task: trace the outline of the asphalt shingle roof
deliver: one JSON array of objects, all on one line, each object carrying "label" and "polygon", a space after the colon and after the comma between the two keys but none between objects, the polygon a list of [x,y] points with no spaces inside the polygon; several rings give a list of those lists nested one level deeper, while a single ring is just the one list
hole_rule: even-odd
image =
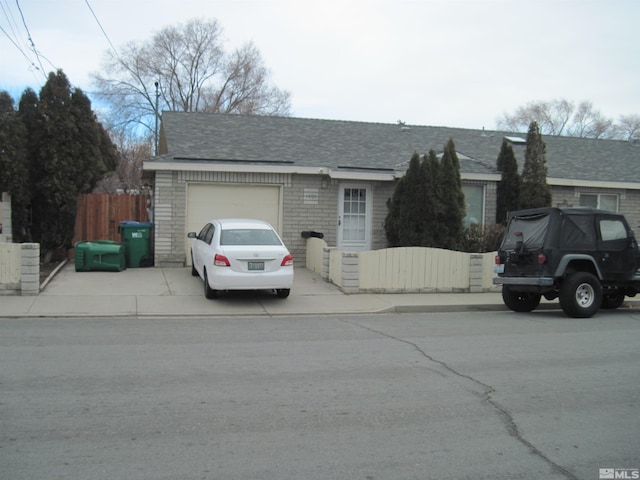
[{"label": "asphalt shingle roof", "polygon": [[[162,118],[162,143],[166,142],[167,151],[163,158],[260,163],[288,163],[299,166],[338,168],[343,167],[404,171],[408,166],[409,160],[414,152],[422,154],[433,148],[439,154],[448,140],[453,139],[460,157],[461,171],[467,173],[496,173],[495,165],[504,136],[525,138],[527,134],[442,127],[388,124],[281,117],[196,113],[164,112]],[[640,182],[640,146],[625,141],[585,139],[544,136],[549,177],[579,180],[595,180],[613,182]],[[513,145],[519,167],[523,166],[525,145]]]}]

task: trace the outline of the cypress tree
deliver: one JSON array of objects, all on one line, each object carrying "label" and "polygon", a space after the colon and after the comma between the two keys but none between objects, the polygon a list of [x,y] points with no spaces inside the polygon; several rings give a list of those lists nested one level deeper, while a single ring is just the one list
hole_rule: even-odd
[{"label": "cypress tree", "polygon": [[516,159],[511,145],[505,140],[503,140],[500,152],[497,161],[497,168],[501,173],[501,179],[497,187],[497,195],[496,218],[498,224],[506,225],[507,216],[508,212],[520,209],[520,195],[521,183]]},{"label": "cypress tree", "polygon": [[552,197],[550,188],[547,181],[546,146],[542,138],[537,122],[533,121],[530,125],[527,136],[527,140],[521,187],[521,208],[531,208],[551,206]]},{"label": "cypress tree", "polygon": [[40,242],[42,252],[46,253],[58,248],[70,247],[73,235],[75,223],[77,189],[76,182],[82,182],[84,178],[77,157],[82,148],[77,142],[76,127],[73,116],[70,85],[65,75],[60,72],[50,74],[40,93],[38,124],[39,130],[38,134],[36,159],[39,164],[39,172],[34,175],[35,194],[33,201],[33,230],[35,239]]},{"label": "cypress tree", "polygon": [[402,222],[401,235],[401,246],[408,246],[420,245],[424,229],[424,202],[422,201],[424,189],[424,182],[421,167],[420,156],[416,151],[411,158],[409,167],[405,175],[407,180],[406,187],[406,194],[404,207],[401,213]]},{"label": "cypress tree", "polygon": [[14,101],[8,93],[4,91],[0,93],[0,173],[0,192],[7,192],[11,195],[12,211],[12,234],[14,242],[22,242],[28,240],[28,217],[30,200],[29,169],[27,163],[27,132],[18,113],[14,107]]},{"label": "cypress tree", "polygon": [[451,138],[445,146],[440,168],[441,201],[442,207],[440,215],[439,227],[443,234],[439,247],[454,250],[461,248],[464,230],[463,221],[466,209],[460,174],[460,166],[453,140]]},{"label": "cypress tree", "polygon": [[440,215],[442,209],[441,200],[441,190],[439,174],[440,163],[434,150],[432,148],[424,158],[421,166],[424,185],[422,200],[424,207],[424,230],[422,240],[419,245],[426,247],[437,247],[440,243],[440,234],[441,230],[439,225]]},{"label": "cypress tree", "polygon": [[75,127],[72,132],[74,150],[73,157],[77,171],[75,178],[75,186],[78,193],[88,193],[94,188],[97,182],[106,172],[106,167],[103,161],[100,145],[102,140],[98,122],[92,109],[90,101],[80,89],[75,89],[71,94],[71,112]]},{"label": "cypress tree", "polygon": [[423,206],[421,199],[423,186],[419,156],[417,152],[412,155],[408,169],[404,176],[399,180],[393,195],[387,202],[388,210],[385,226],[388,244],[392,247],[418,245],[424,228],[422,216]]},{"label": "cypress tree", "polygon": [[89,193],[108,168],[115,166],[115,148],[106,135],[91,109],[90,101],[80,89],[72,90],[69,81],[62,71],[50,74],[36,101],[34,92],[26,90],[20,102],[20,113],[28,132],[30,176],[33,195],[31,202],[33,239],[41,244],[41,251],[46,255],[59,248],[70,248],[74,233],[77,197],[81,193]]}]

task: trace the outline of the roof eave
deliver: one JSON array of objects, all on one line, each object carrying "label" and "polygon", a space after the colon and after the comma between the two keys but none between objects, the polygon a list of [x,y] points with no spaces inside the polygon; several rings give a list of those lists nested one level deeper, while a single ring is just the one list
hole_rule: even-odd
[{"label": "roof eave", "polygon": [[192,163],[180,161],[155,161],[151,160],[143,162],[143,171],[192,171],[229,172],[240,173],[244,172],[253,173],[269,173],[319,175],[327,175],[331,178],[341,180],[350,180],[393,181],[396,177],[394,173],[364,172],[345,171],[333,170],[327,167],[312,167],[285,165],[261,165],[218,163],[202,164],[204,163]]},{"label": "roof eave", "polygon": [[551,186],[580,187],[600,188],[607,189],[621,189],[640,190],[640,183],[636,182],[597,181],[560,178],[555,178],[549,177],[546,182]]}]

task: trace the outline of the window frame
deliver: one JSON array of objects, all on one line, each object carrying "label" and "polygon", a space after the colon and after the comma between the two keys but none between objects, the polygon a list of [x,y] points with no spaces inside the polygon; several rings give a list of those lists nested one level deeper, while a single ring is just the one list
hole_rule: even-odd
[{"label": "window frame", "polygon": [[[620,195],[616,193],[592,192],[579,192],[579,205],[582,207],[592,207],[598,209],[602,210],[611,211],[615,213],[619,213],[620,205]],[[608,209],[602,207],[602,197],[613,197],[615,200],[615,210]],[[582,199],[585,197],[596,197],[596,203],[595,207],[592,205],[583,205]]]}]

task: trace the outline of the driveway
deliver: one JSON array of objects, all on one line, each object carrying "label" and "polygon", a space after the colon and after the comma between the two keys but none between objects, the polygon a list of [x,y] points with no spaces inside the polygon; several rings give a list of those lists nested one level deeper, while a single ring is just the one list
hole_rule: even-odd
[{"label": "driveway", "polygon": [[53,279],[38,296],[5,296],[0,305],[0,317],[27,316],[98,316],[103,317],[140,316],[277,315],[297,315],[354,313],[442,311],[464,311],[482,309],[504,309],[500,294],[492,293],[468,294],[464,293],[388,294],[381,293],[345,295],[337,286],[323,280],[319,275],[305,268],[296,268],[294,284],[289,298],[281,299],[268,292],[230,293],[214,300],[204,298],[202,279],[191,276],[190,268],[147,268],[127,269],[121,272],[76,272],[73,263],[68,263]]}]

